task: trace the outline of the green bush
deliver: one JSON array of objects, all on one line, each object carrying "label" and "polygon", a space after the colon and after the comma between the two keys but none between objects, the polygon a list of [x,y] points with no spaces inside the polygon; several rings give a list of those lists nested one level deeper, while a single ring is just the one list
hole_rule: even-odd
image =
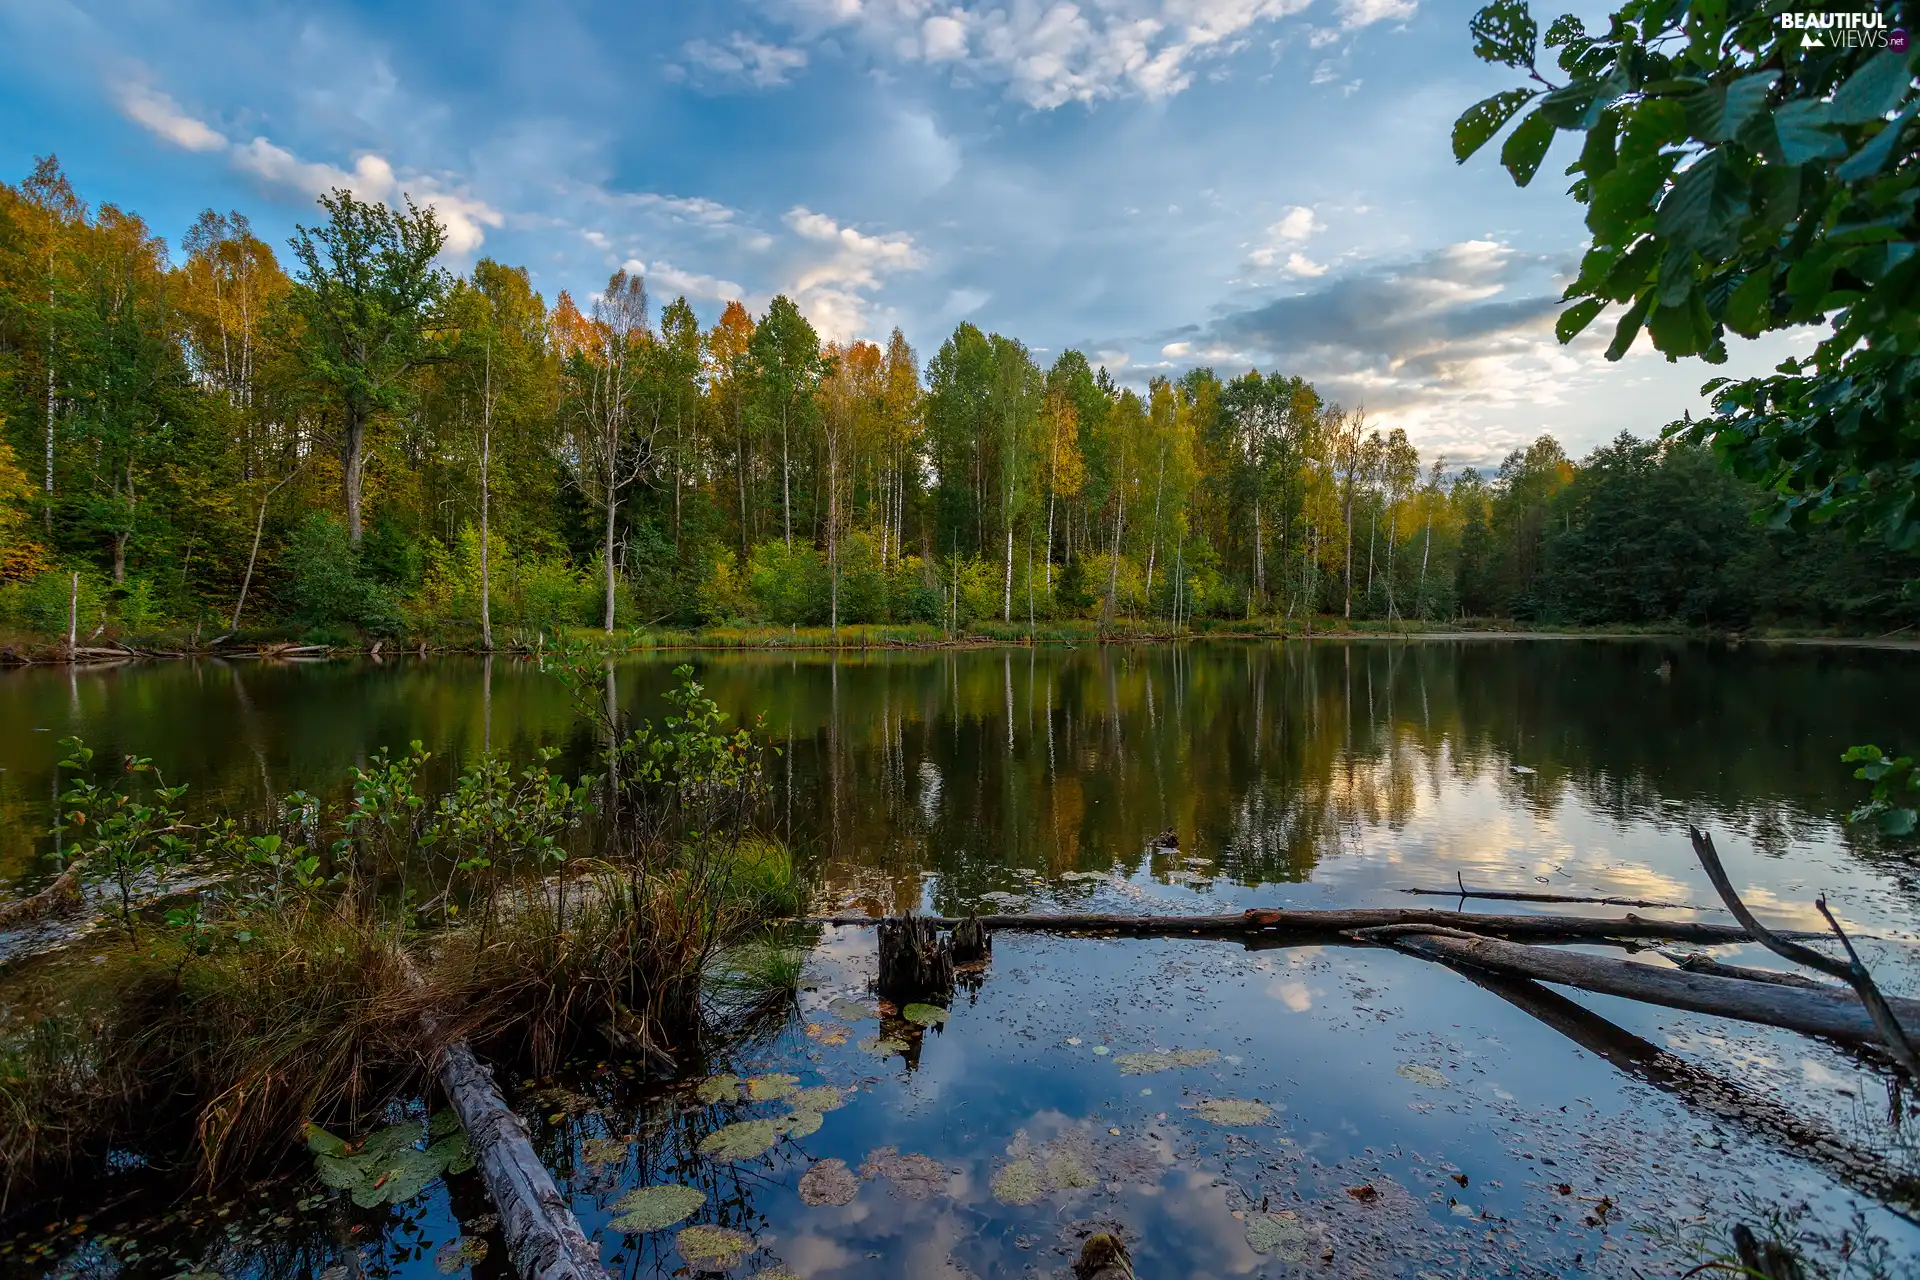
[{"label": "green bush", "polygon": [[136,577],[128,579],[121,588],[115,611],[117,624],[123,631],[138,632],[168,622],[165,609],[155,597],[155,585],[151,578]]},{"label": "green bush", "polygon": [[312,512],[297,526],[285,562],[291,575],[290,593],[299,621],[315,627],[356,626],[374,635],[397,635],[403,623],[388,591],[362,574],[360,557],[342,524],[325,515]]},{"label": "green bush", "polygon": [[[64,637],[68,629],[72,570],[54,569],[10,585],[0,599],[0,613],[28,629]],[[77,617],[79,636],[82,641],[103,621],[106,610],[106,584],[96,572],[84,568],[80,573]]]},{"label": "green bush", "polygon": [[826,567],[820,555],[810,546],[798,545],[790,549],[781,541],[763,543],[753,548],[748,565],[748,591],[763,620],[784,625],[814,625],[826,621],[828,609],[828,584]]},{"label": "green bush", "polygon": [[840,579],[839,590],[839,622],[851,625],[885,622],[888,616],[888,585],[872,541],[865,533],[850,533],[841,540],[839,548]]}]

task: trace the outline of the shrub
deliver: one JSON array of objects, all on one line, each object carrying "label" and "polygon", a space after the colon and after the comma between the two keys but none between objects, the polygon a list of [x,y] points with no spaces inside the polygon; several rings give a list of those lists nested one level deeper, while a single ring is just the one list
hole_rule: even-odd
[{"label": "shrub", "polygon": [[810,546],[798,545],[790,549],[783,542],[773,541],[753,547],[748,566],[748,590],[763,620],[780,624],[813,624],[825,621],[828,603],[826,567],[818,553]]},{"label": "shrub", "polygon": [[343,525],[329,516],[312,512],[297,526],[285,560],[291,576],[291,595],[300,621],[318,627],[353,625],[376,635],[395,635],[403,625],[391,596],[379,584],[362,575],[360,558]]},{"label": "shrub", "polygon": [[[29,629],[64,637],[68,629],[72,582],[72,570],[55,569],[41,572],[9,588],[6,597],[6,614]],[[82,641],[103,621],[106,611],[106,585],[96,571],[81,569],[77,610],[79,637]]]}]

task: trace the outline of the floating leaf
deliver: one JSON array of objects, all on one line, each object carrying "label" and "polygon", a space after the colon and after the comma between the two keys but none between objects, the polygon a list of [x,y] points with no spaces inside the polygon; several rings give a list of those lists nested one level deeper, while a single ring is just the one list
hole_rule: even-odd
[{"label": "floating leaf", "polygon": [[317,1155],[337,1158],[346,1155],[350,1149],[348,1143],[316,1125],[310,1120],[303,1125],[303,1137],[308,1148]]},{"label": "floating leaf", "polygon": [[1031,1205],[1046,1197],[1048,1189],[1045,1173],[1033,1157],[1025,1157],[1014,1161],[996,1173],[991,1183],[991,1189],[995,1198],[1003,1203],[1015,1205]]},{"label": "floating leaf", "polygon": [[1211,1048],[1175,1050],[1170,1056],[1179,1067],[1194,1067],[1208,1064],[1218,1057],[1218,1052]]},{"label": "floating leaf", "polygon": [[630,1145],[626,1139],[617,1137],[589,1138],[582,1145],[582,1160],[589,1165],[601,1166],[618,1162],[624,1159],[630,1149]]},{"label": "floating leaf", "polygon": [[861,1041],[858,1047],[865,1052],[882,1057],[889,1056],[894,1053],[904,1053],[912,1047],[906,1042],[891,1038],[873,1037]]},{"label": "floating leaf", "polygon": [[1202,1118],[1214,1124],[1228,1127],[1255,1125],[1265,1122],[1272,1114],[1272,1108],[1267,1104],[1254,1100],[1226,1099],[1206,1099],[1197,1104],[1196,1109]]},{"label": "floating leaf", "polygon": [[475,1236],[461,1236],[444,1244],[436,1251],[434,1262],[436,1270],[443,1275],[452,1275],[485,1259],[489,1249],[488,1240]]},{"label": "floating leaf", "polygon": [[858,1181],[844,1161],[839,1159],[826,1159],[815,1163],[800,1179],[798,1190],[802,1202],[812,1207],[831,1206],[843,1206],[852,1202],[858,1191]]},{"label": "floating leaf", "polygon": [[798,1082],[798,1077],[790,1074],[773,1073],[750,1078],[746,1083],[749,1096],[753,1101],[770,1101],[782,1099],[793,1092],[793,1088]]},{"label": "floating leaf", "polygon": [[832,1000],[827,1006],[827,1011],[835,1017],[848,1022],[856,1022],[877,1017],[877,1013],[872,1007],[843,997]]},{"label": "floating leaf", "polygon": [[619,1198],[612,1206],[617,1215],[611,1221],[611,1225],[622,1232],[640,1234],[664,1229],[680,1222],[697,1212],[707,1199],[705,1193],[695,1188],[678,1184],[663,1184],[642,1187]]},{"label": "floating leaf", "polygon": [[944,1166],[924,1155],[918,1154],[900,1155],[895,1148],[885,1147],[870,1152],[858,1171],[864,1179],[884,1177],[891,1183],[895,1191],[911,1200],[925,1200],[935,1193],[946,1189],[950,1176]]},{"label": "floating leaf", "polygon": [[847,1094],[838,1088],[827,1084],[796,1091],[786,1100],[795,1110],[823,1113],[835,1110],[846,1104]]},{"label": "floating leaf", "polygon": [[1309,1250],[1308,1233],[1291,1211],[1278,1212],[1250,1214],[1247,1220],[1246,1233],[1247,1244],[1257,1253],[1273,1255],[1287,1262],[1301,1262],[1306,1260]]},{"label": "floating leaf", "polygon": [[[355,1151],[342,1142],[339,1149],[353,1151],[346,1155],[316,1154],[315,1169],[324,1185],[348,1192],[356,1206],[369,1208],[402,1203],[415,1197],[443,1175],[463,1172],[472,1165],[464,1133],[454,1132],[423,1150],[419,1146],[424,1127],[417,1121],[406,1121],[380,1129],[367,1136]],[[330,1136],[321,1131],[323,1145]]]},{"label": "floating leaf", "polygon": [[473,1166],[470,1146],[465,1132],[455,1132],[431,1144],[427,1149],[427,1154],[439,1161],[446,1175],[457,1175],[470,1171]]},{"label": "floating leaf", "polygon": [[924,1027],[946,1023],[949,1017],[948,1011],[937,1006],[921,1003],[910,1003],[902,1011],[902,1017],[908,1022]]},{"label": "floating leaf", "polygon": [[754,1247],[751,1238],[736,1230],[696,1224],[681,1231],[676,1240],[679,1252],[688,1263],[707,1269],[729,1269]]},{"label": "floating leaf", "polygon": [[804,1138],[818,1131],[824,1122],[820,1112],[797,1110],[775,1122],[779,1130],[783,1135],[795,1138]]},{"label": "floating leaf", "polygon": [[781,1135],[780,1122],[773,1119],[758,1119],[729,1124],[714,1131],[701,1140],[697,1149],[702,1154],[718,1160],[733,1161],[749,1159],[761,1155],[775,1144]]},{"label": "floating leaf", "polygon": [[1429,1066],[1410,1063],[1403,1063],[1395,1069],[1397,1074],[1406,1079],[1420,1085],[1432,1088],[1446,1087],[1449,1083],[1448,1079],[1441,1071]]},{"label": "floating leaf", "polygon": [[844,1024],[831,1022],[814,1022],[806,1024],[806,1034],[816,1042],[826,1046],[837,1046],[845,1044],[849,1037],[851,1029]]},{"label": "floating leaf", "polygon": [[717,1103],[739,1101],[741,1078],[731,1074],[721,1074],[700,1081],[695,1089],[695,1096],[703,1103]]}]

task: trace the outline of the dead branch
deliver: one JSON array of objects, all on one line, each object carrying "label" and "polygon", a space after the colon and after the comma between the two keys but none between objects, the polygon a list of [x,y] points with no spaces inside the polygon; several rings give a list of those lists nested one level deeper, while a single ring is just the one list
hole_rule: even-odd
[{"label": "dead branch", "polygon": [[1419,888],[1402,888],[1400,892],[1411,895],[1452,897],[1507,901],[1571,903],[1632,907],[1701,910],[1687,904],[1611,896],[1589,896],[1502,890],[1473,890],[1465,886],[1463,877],[1457,871],[1458,890]]},{"label": "dead branch", "polygon": [[1723,963],[1706,953],[1688,953],[1662,948],[1657,952],[1681,969],[1716,976],[1816,990],[1834,990],[1834,986],[1795,973],[1765,970]]},{"label": "dead branch", "polygon": [[1692,847],[1720,897],[1753,939],[1783,957],[1848,983],[1858,995],[1890,1054],[1909,1075],[1920,1080],[1920,1060],[1909,1034],[1860,959],[1848,936],[1828,909],[1823,894],[1815,904],[1841,942],[1849,958],[1845,962],[1785,938],[1760,925],[1732,885],[1709,834],[1689,826]]}]

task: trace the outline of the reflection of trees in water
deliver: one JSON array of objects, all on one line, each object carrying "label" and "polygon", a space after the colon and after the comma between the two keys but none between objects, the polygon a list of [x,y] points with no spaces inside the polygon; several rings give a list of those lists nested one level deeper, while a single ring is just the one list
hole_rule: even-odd
[{"label": "reflection of trees in water", "polygon": [[[1502,801],[1551,821],[1569,797],[1618,824],[1672,824],[1706,818],[1777,854],[1795,840],[1826,837],[1855,796],[1838,753],[1853,741],[1897,742],[1920,679],[1906,653],[1749,646],[1738,651],[1677,643],[1476,640],[797,653],[712,652],[648,655],[623,669],[621,697],[637,715],[659,718],[673,665],[691,660],[719,703],[737,715],[759,712],[786,756],[774,764],[775,819],[836,876],[886,884],[893,903],[918,901],[921,871],[937,871],[953,903],[1009,884],[1009,868],[1172,871],[1196,851],[1240,881],[1297,880],[1370,829],[1397,829],[1446,787],[1491,785]],[[57,737],[77,729],[105,756],[131,749],[155,756],[170,779],[191,783],[190,805],[249,815],[295,787],[338,798],[348,766],[419,737],[434,751],[435,784],[487,748],[524,761],[541,744],[563,745],[573,768],[587,760],[562,690],[526,662],[451,659],[290,667],[175,663],[78,677],[32,669],[0,674],[0,724],[48,727],[51,732],[0,734],[0,879],[20,875],[47,831]],[[1148,853],[1148,838],[1171,826],[1183,839],[1180,854]],[[1859,851],[1904,874],[1910,863],[1867,846]]]}]

